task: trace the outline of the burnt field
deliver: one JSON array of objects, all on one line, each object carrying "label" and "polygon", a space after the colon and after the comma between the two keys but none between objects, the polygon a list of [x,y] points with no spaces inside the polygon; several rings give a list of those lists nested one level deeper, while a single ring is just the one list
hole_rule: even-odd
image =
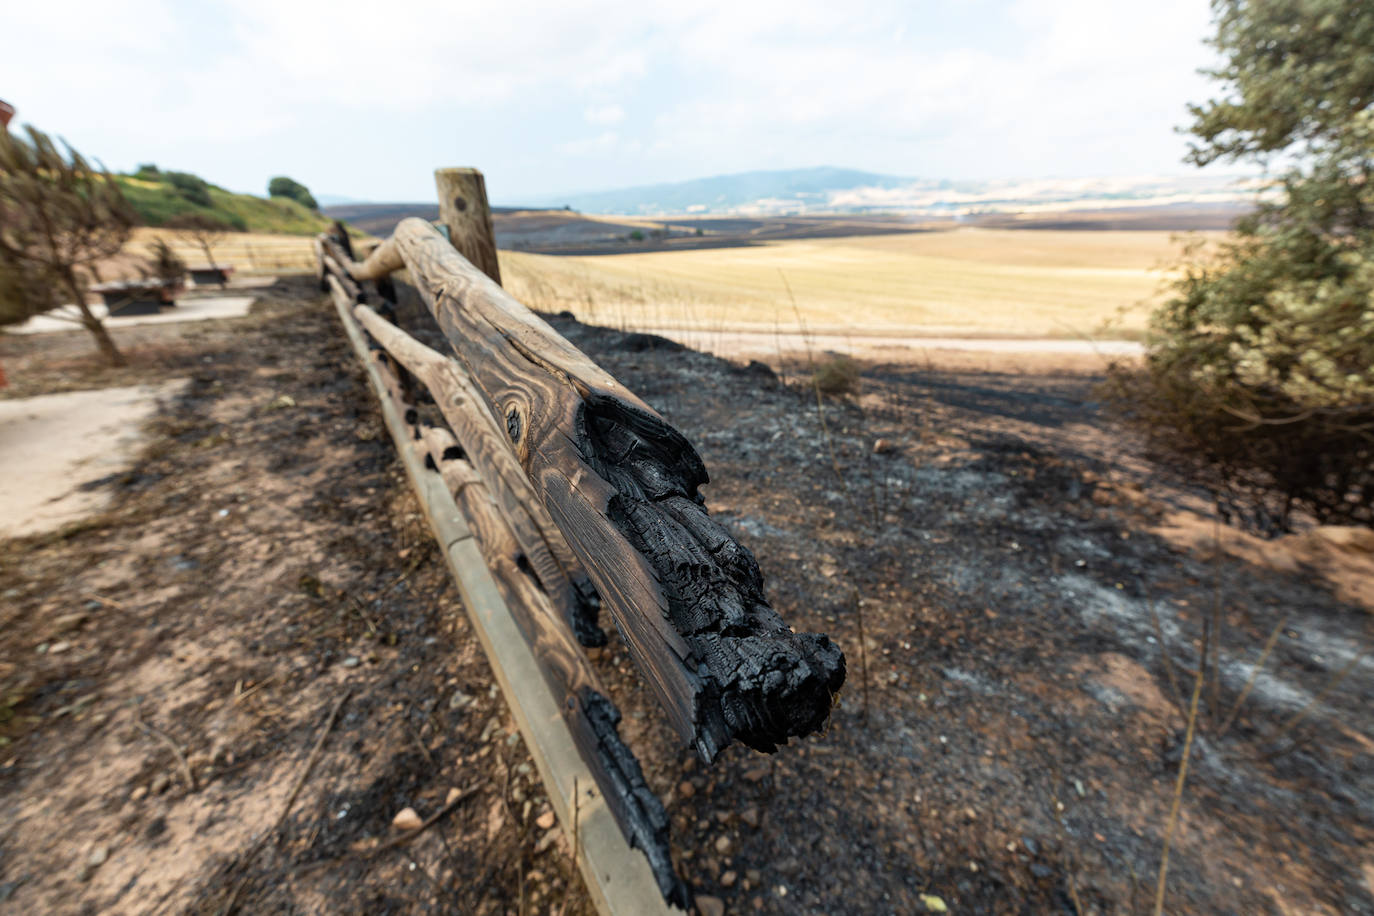
[{"label": "burnt field", "polygon": [[[551,318],[553,325],[694,441],[712,474],[706,505],[758,557],[774,607],[797,629],[830,633],[849,659],[849,681],[826,731],[768,756],[733,746],[709,769],[678,745],[615,636],[592,660],[625,715],[622,731],[669,810],[678,869],[711,911],[736,913],[1147,912],[1153,902],[1200,652],[1208,650],[1187,782],[1173,831],[1166,911],[1174,913],[1345,913],[1374,911],[1374,687],[1366,553],[1328,532],[1241,552],[1187,483],[1151,461],[1096,408],[1092,374],[945,370],[905,363],[864,365],[858,393],[818,405],[813,388],[651,338]],[[251,316],[187,331],[168,326],[122,330],[135,363],[117,382],[190,378],[185,394],[161,409],[138,467],[110,483],[119,493],[109,512],[54,535],[4,542],[0,575],[0,912],[589,913],[571,856],[414,502],[335,315],[304,279],[273,286]],[[1,340],[7,369],[25,393],[110,383],[78,335]],[[392,816],[408,806],[427,818],[455,791],[466,793],[449,814],[407,844],[393,844]],[[422,320],[411,302],[402,324]]]},{"label": "burnt field", "polygon": [[[652,218],[584,215],[575,211],[492,207],[495,239],[499,248],[536,253],[579,256],[737,247],[791,239],[832,238],[917,231],[927,223],[952,226],[952,221],[884,215],[744,217],[674,217]],[[408,217],[438,220],[438,204],[387,203],[383,204],[350,204],[327,207],[322,212],[381,238],[389,236],[399,221]]]}]

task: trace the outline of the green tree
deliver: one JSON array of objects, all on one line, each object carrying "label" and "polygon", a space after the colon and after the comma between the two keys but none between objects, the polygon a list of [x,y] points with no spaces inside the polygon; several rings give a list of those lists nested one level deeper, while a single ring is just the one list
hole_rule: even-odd
[{"label": "green tree", "polygon": [[269,181],[268,192],[270,197],[285,197],[296,201],[314,212],[320,208],[307,187],[286,176],[276,176]]},{"label": "green tree", "polygon": [[1364,0],[1212,0],[1216,33],[1211,42],[1225,62],[1209,75],[1221,83],[1222,93],[1204,104],[1191,106],[1193,143],[1188,159],[1200,166],[1219,161],[1255,161],[1280,174],[1273,194],[1236,225],[1234,236],[1217,250],[1190,257],[1170,300],[1152,319],[1143,386],[1126,396],[1155,439],[1191,457],[1213,485],[1223,511],[1273,534],[1290,528],[1293,509],[1302,507],[1322,522],[1374,522],[1374,152],[1374,5]]},{"label": "green tree", "polygon": [[0,323],[14,322],[51,309],[68,297],[77,305],[82,325],[93,335],[100,350],[112,364],[122,365],[125,361],[108,332],[87,303],[89,275],[98,261],[117,255],[129,237],[136,217],[109,172],[95,167],[64,143],[61,151],[47,135],[29,126],[27,141],[0,129]]}]

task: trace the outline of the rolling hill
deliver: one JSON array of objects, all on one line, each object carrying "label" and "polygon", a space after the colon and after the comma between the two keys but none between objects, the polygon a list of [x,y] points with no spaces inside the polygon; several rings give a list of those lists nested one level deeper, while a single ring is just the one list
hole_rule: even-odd
[{"label": "rolling hill", "polygon": [[642,216],[721,214],[752,216],[901,213],[950,218],[967,218],[990,214],[1062,212],[1076,210],[1179,206],[1243,206],[1263,187],[1253,178],[1231,175],[1140,176],[1089,178],[1007,179],[976,181],[912,178],[830,167],[791,170],[756,171],[613,190],[545,196],[528,202],[531,207],[568,208],[585,213]]},{"label": "rolling hill", "polygon": [[146,166],[137,173],[114,175],[115,179],[144,226],[159,227],[180,216],[196,214],[214,219],[233,230],[273,234],[313,235],[329,227],[330,219],[290,199],[283,197],[264,198],[229,191],[187,173],[163,172]]}]

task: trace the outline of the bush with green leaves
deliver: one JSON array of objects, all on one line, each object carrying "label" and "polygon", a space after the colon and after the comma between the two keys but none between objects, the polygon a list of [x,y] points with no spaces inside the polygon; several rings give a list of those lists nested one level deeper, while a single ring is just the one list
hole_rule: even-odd
[{"label": "bush with green leaves", "polygon": [[213,203],[210,193],[210,186],[205,180],[191,173],[179,172],[161,172],[159,178],[172,186],[181,197],[194,204],[204,207],[211,207]]},{"label": "bush with green leaves", "polygon": [[283,197],[293,200],[313,211],[319,210],[317,202],[306,186],[286,176],[276,176],[269,181],[268,189],[269,197]]},{"label": "bush with green leaves", "polygon": [[1374,524],[1374,109],[1374,6],[1362,0],[1213,0],[1218,32],[1212,42],[1226,61],[1213,75],[1226,86],[1224,97],[1193,107],[1194,163],[1244,159],[1287,163],[1280,184],[1217,250],[1194,250],[1168,302],[1153,316],[1142,373],[1117,372],[1110,390],[1160,450],[1183,458],[1197,477],[1211,487],[1225,516],[1269,535],[1290,531],[1299,512],[1323,523]]}]

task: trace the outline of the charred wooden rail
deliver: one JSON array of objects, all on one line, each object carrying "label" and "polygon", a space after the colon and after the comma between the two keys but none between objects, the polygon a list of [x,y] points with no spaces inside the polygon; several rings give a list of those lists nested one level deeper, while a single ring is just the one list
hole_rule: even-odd
[{"label": "charred wooden rail", "polygon": [[[650,912],[665,901],[684,906],[690,897],[669,860],[666,813],[616,729],[620,714],[604,695],[581,647],[605,642],[596,619],[601,598],[677,732],[709,762],[735,738],[763,751],[821,727],[844,677],[844,657],[824,635],[793,633],[767,603],[754,557],[708,516],[698,489],[708,478],[699,456],[680,433],[490,279],[499,276],[482,178],[472,169],[438,172],[441,206],[452,244],[422,220],[407,220],[361,264],[341,227],[317,240],[318,273],[365,364],[403,458],[460,587],[463,599],[565,825],[577,816],[567,782],[571,771],[591,776],[623,840],[645,852],[647,871],[663,896],[652,905],[633,889],[643,879],[616,849],[616,837],[583,833],[581,868],[603,912]],[[392,274],[405,269],[459,358],[438,353],[394,326]],[[417,382],[428,390],[451,430],[423,425],[413,402]],[[376,311],[367,305],[369,281],[380,295]],[[515,670],[537,673],[543,692]],[[577,761],[567,759],[567,743],[576,747]]]},{"label": "charred wooden rail", "polygon": [[[664,903],[687,908],[692,895],[673,870],[669,852],[667,816],[660,801],[646,785],[640,765],[618,735],[619,712],[606,697],[566,618],[557,610],[531,567],[522,563],[523,550],[486,482],[448,430],[422,424],[388,353],[370,346],[361,326],[380,340],[403,335],[367,306],[355,304],[362,291],[326,268],[323,275],[349,338],[363,364],[420,503],[460,589],[464,605],[521,730],[566,833],[576,839],[575,858],[599,911],[616,916],[667,912]],[[629,846],[642,850],[644,859],[633,856]]]},{"label": "charred wooden rail", "polygon": [[[467,372],[473,388],[498,422],[535,494],[586,569],[635,660],[679,734],[709,762],[735,738],[763,752],[822,727],[844,678],[844,658],[825,635],[794,633],[767,602],[757,562],[707,512],[699,489],[709,478],[692,444],[645,404],[462,256],[427,221],[402,220],[394,234],[360,265],[344,258],[339,263],[355,281],[374,279],[405,268]],[[431,390],[440,406],[461,395],[450,385]]]}]

